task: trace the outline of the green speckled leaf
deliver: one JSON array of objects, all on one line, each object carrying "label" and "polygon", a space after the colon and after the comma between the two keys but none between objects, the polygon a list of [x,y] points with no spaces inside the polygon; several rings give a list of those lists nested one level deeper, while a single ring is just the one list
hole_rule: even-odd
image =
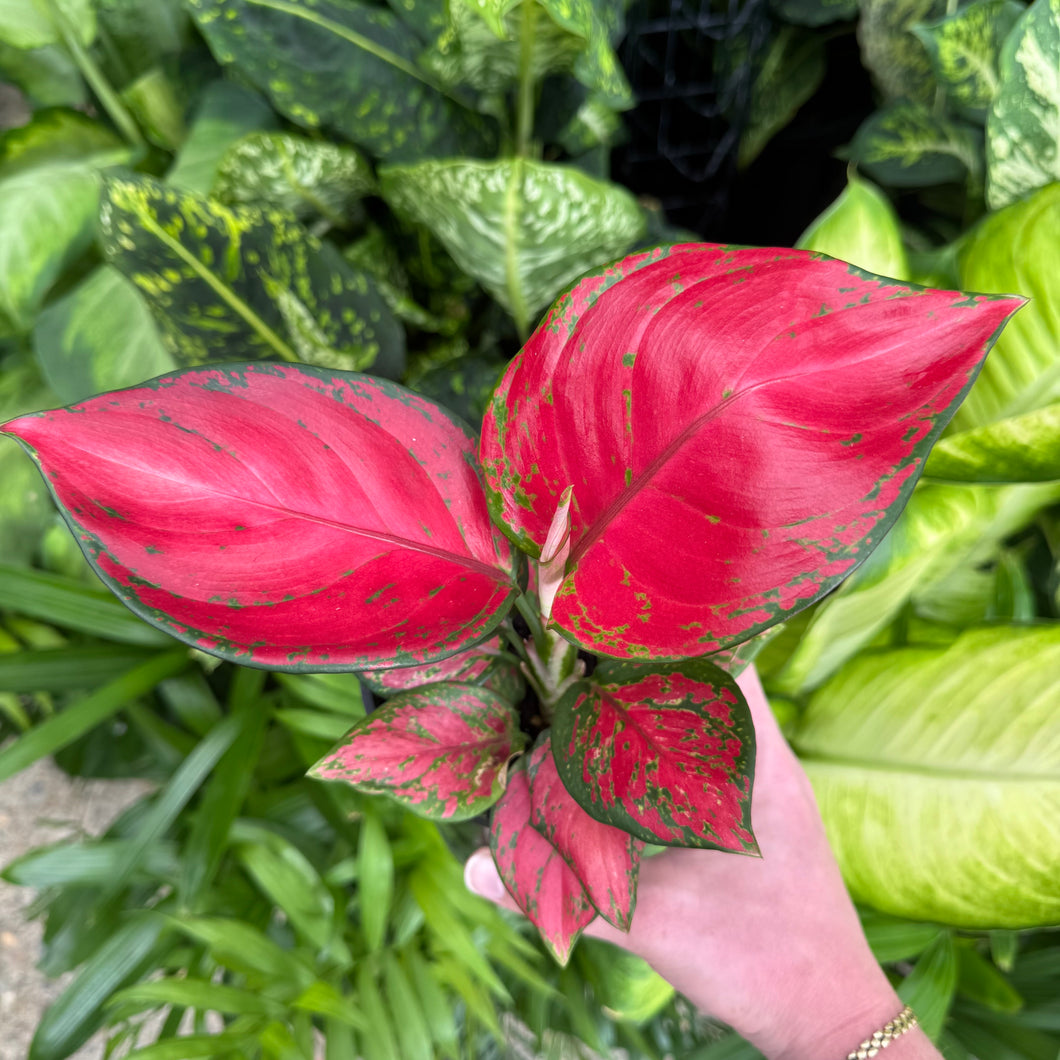
[{"label": "green speckled leaf", "polygon": [[403,369],[404,336],[369,277],[351,271],[334,248],[313,238],[283,211],[230,207],[141,178],[108,181],[100,222],[104,251],[111,262],[132,281],[146,298],[168,348],[181,365],[264,357],[358,370],[371,366],[376,374],[393,377]]},{"label": "green speckled leaf", "polygon": [[33,332],[34,349],[43,371],[55,393],[62,402],[73,402],[102,391],[130,386],[171,370],[175,367],[174,361],[163,345],[147,307],[133,285],[117,270],[104,264],[74,290],[49,306],[41,313]]},{"label": "green speckled leaf", "polygon": [[86,251],[91,244],[99,197],[99,176],[82,164],[73,162],[26,169],[0,181],[0,335],[6,330],[27,331],[48,291],[64,269]]},{"label": "green speckled leaf", "polygon": [[946,0],[858,0],[861,13],[857,32],[863,62],[886,100],[902,98],[928,104],[934,101],[936,82],[927,51],[911,30],[915,24],[943,16],[947,10]]},{"label": "green speckled leaf", "polygon": [[508,363],[497,357],[480,354],[443,361],[428,367],[407,382],[410,388],[429,397],[450,409],[469,422],[476,423],[481,421],[493,391]]},{"label": "green speckled leaf", "polygon": [[982,122],[996,94],[999,86],[998,59],[1005,39],[1023,11],[1023,6],[1015,0],[976,0],[954,14],[937,21],[914,26],[913,31],[926,47],[939,83],[945,90],[947,103],[966,116]]},{"label": "green speckled leaf", "polygon": [[949,436],[937,445],[930,455],[925,470],[926,475],[950,481],[971,482],[1023,482],[1060,480],[1060,401],[1038,410]]},{"label": "green speckled leaf", "polygon": [[492,163],[427,161],[414,166],[388,166],[379,172],[383,196],[400,215],[426,226],[438,237],[462,269],[477,279],[512,315],[522,330],[566,285],[587,269],[619,254],[644,233],[644,218],[632,195],[617,186],[595,180],[572,168],[511,159]]},{"label": "green speckled leaf", "polygon": [[1,0],[0,5],[0,41],[19,49],[35,49],[63,42],[64,29],[83,46],[91,44],[95,36],[97,27],[95,12],[91,0]]},{"label": "green speckled leaf", "polygon": [[1057,923],[1060,911],[1060,714],[1056,709],[1056,675],[1060,662],[1060,629],[1054,624],[1039,628],[992,628],[967,632],[948,648],[909,648],[866,655],[852,662],[813,698],[794,742],[812,781],[832,846],[854,897],[901,916],[971,927],[1025,927]]},{"label": "green speckled leaf", "polygon": [[974,127],[937,115],[927,106],[902,100],[875,111],[859,128],[849,148],[849,157],[880,183],[896,187],[914,187],[962,181],[970,177],[977,180],[981,175],[981,132]]},{"label": "green speckled leaf", "polygon": [[479,117],[442,92],[416,62],[420,46],[391,11],[348,0],[189,0],[192,14],[219,62],[235,65],[266,94],[281,113],[304,128],[331,128],[379,157],[397,160],[488,151],[492,146]]},{"label": "green speckled leaf", "polygon": [[772,137],[790,121],[799,109],[814,93],[822,82],[826,67],[823,37],[818,33],[812,33],[793,26],[782,26],[770,43],[752,86],[750,113],[740,141],[739,166],[745,167],[751,164]]},{"label": "green speckled leaf", "polygon": [[367,159],[355,148],[287,133],[260,132],[251,134],[234,143],[222,158],[211,194],[225,204],[267,206],[289,211],[301,220],[321,217],[337,227],[347,226],[358,200],[375,190],[375,180]]},{"label": "green speckled leaf", "polygon": [[890,201],[876,186],[860,177],[852,169],[847,176],[847,186],[837,199],[811,223],[796,245],[800,249],[813,250],[851,263],[870,272],[903,280],[910,280],[910,267],[902,240],[898,217]]},{"label": "green speckled leaf", "polygon": [[231,145],[246,134],[275,127],[279,120],[266,102],[254,92],[228,81],[220,80],[211,84],[206,88],[183,145],[166,177],[167,182],[186,191],[208,194],[212,188],[221,159]]},{"label": "green speckled leaf", "polygon": [[987,119],[987,202],[992,209],[998,209],[1039,187],[1060,180],[1060,0],[1035,0],[1020,19],[1006,41],[1000,59],[1001,83]]},{"label": "green speckled leaf", "polygon": [[802,26],[815,27],[838,21],[852,20],[858,16],[858,0],[772,0],[770,7],[783,21]]},{"label": "green speckled leaf", "polygon": [[964,289],[989,292],[1012,292],[1031,299],[1010,321],[963,405],[956,412],[951,431],[962,431],[1032,411],[1060,398],[1060,187],[1054,183],[986,218],[963,247],[959,258],[960,280]]}]

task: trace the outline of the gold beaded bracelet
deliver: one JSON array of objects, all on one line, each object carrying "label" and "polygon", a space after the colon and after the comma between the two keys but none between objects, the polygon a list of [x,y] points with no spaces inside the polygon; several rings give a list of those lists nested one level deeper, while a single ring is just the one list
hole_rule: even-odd
[{"label": "gold beaded bracelet", "polygon": [[910,1007],[906,1006],[896,1017],[884,1025],[882,1029],[874,1032],[872,1036],[864,1041],[853,1051],[848,1054],[846,1060],[868,1060],[878,1054],[881,1049],[885,1049],[895,1040],[918,1025],[917,1019]]}]

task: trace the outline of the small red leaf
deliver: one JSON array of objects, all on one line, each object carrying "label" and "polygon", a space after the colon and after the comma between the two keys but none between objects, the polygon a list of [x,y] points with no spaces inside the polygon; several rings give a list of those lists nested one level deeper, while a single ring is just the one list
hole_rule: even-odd
[{"label": "small red leaf", "polygon": [[549,741],[546,737],[531,753],[528,764],[531,798],[531,823],[549,842],[574,871],[596,909],[606,920],[621,930],[629,930],[635,904],[641,844],[626,832],[592,818],[568,793],[558,773]]},{"label": "small red leaf", "polygon": [[544,941],[561,965],[567,964],[574,941],[595,916],[595,910],[578,878],[551,844],[530,825],[531,804],[530,788],[524,755],[510,771],[507,789],[494,808],[491,820],[490,847],[501,878],[515,901],[539,931]]},{"label": "small red leaf", "polygon": [[440,682],[452,682],[481,685],[516,703],[522,682],[517,667],[508,659],[501,656],[502,647],[500,637],[495,635],[479,645],[443,659],[422,665],[364,672],[359,676],[372,691],[381,696],[388,697],[429,684]]},{"label": "small red leaf", "polygon": [[512,551],[490,524],[474,454],[474,437],[439,406],[392,383],[355,373],[331,372],[300,366],[257,363],[245,366],[193,369],[70,407],[13,420],[2,429],[17,436],[34,455],[83,548],[111,589],[142,617],[197,647],[237,661],[282,669],[349,670],[422,663],[464,649],[496,628],[517,592]]},{"label": "small red leaf", "polygon": [[753,722],[744,697],[732,677],[704,660],[693,660],[678,664],[601,663],[590,682],[581,682],[566,693],[555,710],[551,734],[553,753],[560,776],[569,792],[593,818],[653,843],[758,853],[749,821],[755,750]]},{"label": "small red leaf", "polygon": [[522,549],[539,556],[562,494],[572,485],[570,556],[551,613],[551,622],[581,647],[612,656],[670,659],[707,654],[755,634],[826,594],[877,545],[909,496],[927,452],[967,391],[1000,328],[1022,299],[926,290],[864,273],[844,263],[796,250],[733,248],[707,244],[669,247],[634,255],[579,283],[559,301],[503,375],[485,419],[480,449],[493,515]]},{"label": "small red leaf", "polygon": [[506,786],[508,762],[524,746],[517,713],[495,694],[479,687],[456,684],[436,684],[394,697],[354,727],[334,750],[313,767],[311,774],[322,780],[343,780],[366,793],[387,795],[421,816],[437,820],[458,821],[473,817],[489,808],[498,799]]}]

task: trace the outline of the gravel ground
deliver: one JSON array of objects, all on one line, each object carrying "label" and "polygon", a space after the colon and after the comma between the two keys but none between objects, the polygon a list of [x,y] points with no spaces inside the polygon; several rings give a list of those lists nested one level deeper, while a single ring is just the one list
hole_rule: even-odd
[{"label": "gravel ground", "polygon": [[[76,835],[99,835],[114,817],[149,787],[140,781],[93,781],[71,780],[47,760],[0,784],[0,866],[33,848]],[[36,970],[41,934],[40,924],[28,921],[23,913],[35,895],[32,891],[0,882],[0,1060],[25,1060],[36,1025],[44,1008],[61,992],[66,980],[48,980]],[[102,1043],[94,1041],[75,1054],[76,1060],[100,1060],[103,1054]]]}]

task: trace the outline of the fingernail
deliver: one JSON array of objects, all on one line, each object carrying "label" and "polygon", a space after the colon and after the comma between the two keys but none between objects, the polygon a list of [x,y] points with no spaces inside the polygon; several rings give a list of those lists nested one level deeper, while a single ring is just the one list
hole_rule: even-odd
[{"label": "fingernail", "polygon": [[485,850],[478,850],[466,861],[464,873],[465,883],[470,891],[493,902],[501,902],[506,892],[489,852]]}]

